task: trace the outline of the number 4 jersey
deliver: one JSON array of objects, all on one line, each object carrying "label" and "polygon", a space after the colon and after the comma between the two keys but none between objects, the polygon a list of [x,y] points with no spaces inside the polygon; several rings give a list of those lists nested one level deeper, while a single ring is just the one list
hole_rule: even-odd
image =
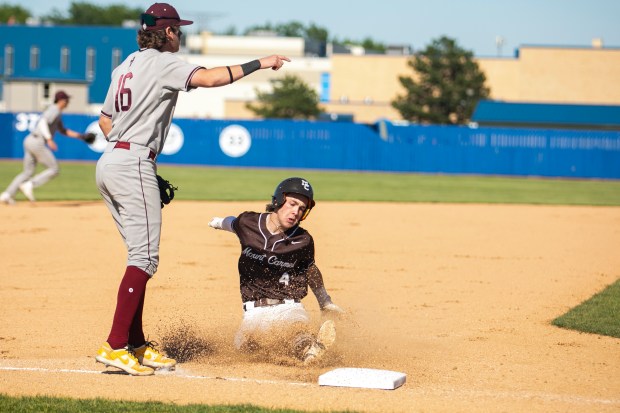
[{"label": "number 4 jersey", "polygon": [[131,54],[113,71],[111,84],[101,111],[102,115],[112,119],[112,128],[108,136],[109,142],[124,141],[147,147],[157,154],[161,152],[171,123],[179,91],[189,91],[191,79],[195,72],[203,68],[183,61],[170,52],[163,52],[153,49],[142,49]]},{"label": "number 4 jersey", "polygon": [[305,230],[297,225],[291,228],[284,233],[272,234],[267,228],[267,220],[269,213],[244,212],[235,219],[232,226],[241,243],[241,253],[238,264],[240,276],[240,289],[243,302],[257,300],[261,298],[284,299],[301,299],[306,296],[308,288],[307,271],[314,262],[314,244],[312,236]]}]

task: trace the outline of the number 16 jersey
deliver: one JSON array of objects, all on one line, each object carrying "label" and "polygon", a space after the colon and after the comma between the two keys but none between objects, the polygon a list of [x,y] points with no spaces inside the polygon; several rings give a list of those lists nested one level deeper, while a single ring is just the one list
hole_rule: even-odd
[{"label": "number 16 jersey", "polygon": [[108,136],[109,142],[122,141],[129,142],[147,147],[157,154],[161,152],[171,123],[179,91],[189,91],[191,79],[195,72],[203,68],[183,61],[170,52],[163,52],[149,48],[137,51],[128,56],[112,73],[112,80],[100,114],[112,120],[112,128]]}]

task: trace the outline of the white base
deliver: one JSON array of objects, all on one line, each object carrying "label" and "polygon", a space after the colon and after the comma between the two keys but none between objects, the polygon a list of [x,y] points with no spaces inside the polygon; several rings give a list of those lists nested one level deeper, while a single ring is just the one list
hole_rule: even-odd
[{"label": "white base", "polygon": [[363,368],[339,368],[323,374],[319,377],[318,384],[323,386],[351,387],[392,390],[397,388],[404,384],[406,380],[406,374],[387,370],[382,370]]}]

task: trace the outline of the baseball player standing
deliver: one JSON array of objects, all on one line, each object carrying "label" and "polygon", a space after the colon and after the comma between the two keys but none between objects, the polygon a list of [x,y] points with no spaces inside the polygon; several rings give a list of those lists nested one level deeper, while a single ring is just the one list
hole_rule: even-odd
[{"label": "baseball player standing", "polygon": [[260,69],[279,70],[288,58],[280,55],[273,55],[240,65],[217,67],[208,69],[185,62],[173,55],[180,49],[181,27],[194,22],[181,19],[174,6],[164,3],[154,3],[141,16],[142,26],[138,33],[139,50],[131,54],[112,72],[112,80],[99,119],[99,124],[109,143],[97,164],[96,179],[99,190],[111,213],[128,251],[127,266],[119,287],[116,308],[110,333],[107,340],[97,352],[96,360],[107,366],[117,367],[132,375],[152,375],[157,368],[172,368],[177,362],[160,353],[152,342],[147,342],[143,331],[142,318],[147,281],[155,274],[159,261],[159,247],[162,218],[156,160],[163,147],[170,125],[179,92],[199,87],[214,87],[227,85]]},{"label": "baseball player standing", "polygon": [[[11,204],[15,203],[14,197],[19,188],[29,201],[35,202],[35,198],[33,189],[48,182],[59,174],[59,168],[58,163],[52,151],[59,149],[53,137],[57,131],[71,138],[82,139],[82,134],[64,127],[61,116],[62,112],[69,104],[70,96],[63,91],[58,91],[55,95],[53,104],[48,107],[42,114],[34,130],[23,141],[24,151],[23,172],[16,176],[6,190],[0,194],[0,203]],[[33,177],[38,162],[45,165],[46,169]]]},{"label": "baseball player standing", "polygon": [[335,326],[331,319],[323,323],[316,337],[308,331],[309,317],[301,301],[307,294],[309,286],[316,297],[322,312],[343,313],[342,309],[333,303],[324,286],[322,275],[315,263],[313,237],[298,224],[305,219],[315,205],[313,189],[307,180],[297,177],[284,179],[277,187],[265,213],[245,212],[237,217],[213,218],[208,225],[214,228],[226,230],[236,234],[241,244],[241,253],[238,263],[241,296],[243,303],[243,320],[235,338],[236,349],[250,351],[260,347],[268,346],[292,356],[307,364],[317,361],[335,340]]}]

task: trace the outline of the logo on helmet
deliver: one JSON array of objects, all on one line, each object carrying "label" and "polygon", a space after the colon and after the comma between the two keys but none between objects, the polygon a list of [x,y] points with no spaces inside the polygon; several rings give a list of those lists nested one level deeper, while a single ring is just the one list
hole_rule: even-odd
[{"label": "logo on helmet", "polygon": [[305,190],[310,191],[310,186],[309,182],[303,179],[301,181],[301,185],[303,186]]}]

